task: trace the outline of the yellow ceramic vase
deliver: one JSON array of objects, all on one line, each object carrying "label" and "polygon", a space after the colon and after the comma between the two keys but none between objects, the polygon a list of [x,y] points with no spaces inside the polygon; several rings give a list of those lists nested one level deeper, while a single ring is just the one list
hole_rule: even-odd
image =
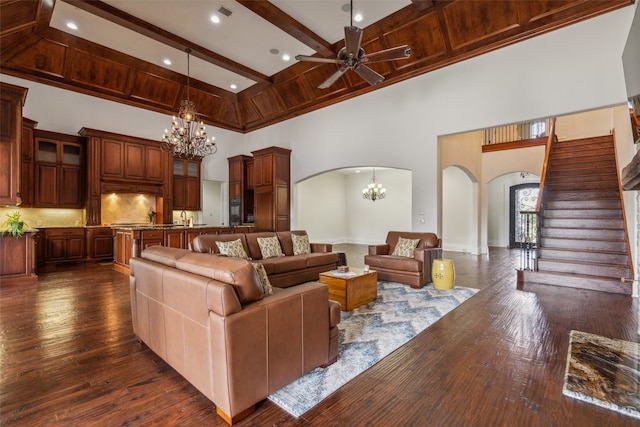
[{"label": "yellow ceramic vase", "polygon": [[455,279],[455,273],[453,260],[449,259],[436,259],[433,261],[431,273],[434,288],[440,290],[449,290],[453,288]]}]

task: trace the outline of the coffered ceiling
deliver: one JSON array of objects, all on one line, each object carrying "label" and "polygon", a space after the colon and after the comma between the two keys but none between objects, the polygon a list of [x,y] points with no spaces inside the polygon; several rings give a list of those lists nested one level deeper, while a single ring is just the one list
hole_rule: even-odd
[{"label": "coffered ceiling", "polygon": [[240,132],[248,132],[433,70],[634,3],[627,0],[354,0],[353,13],[363,18],[353,24],[364,29],[362,46],[367,53],[405,44],[411,46],[412,54],[409,59],[370,65],[386,78],[379,86],[371,87],[355,73],[345,73],[331,88],[319,90],[317,86],[338,69],[334,64],[298,63],[294,58],[297,54],[334,57],[344,44],[344,26],[350,24],[351,15],[348,0],[246,0],[204,1],[182,0],[0,0],[0,72],[11,75],[171,115],[175,114],[187,91],[187,48],[191,49],[190,72],[190,95],[206,123]]}]

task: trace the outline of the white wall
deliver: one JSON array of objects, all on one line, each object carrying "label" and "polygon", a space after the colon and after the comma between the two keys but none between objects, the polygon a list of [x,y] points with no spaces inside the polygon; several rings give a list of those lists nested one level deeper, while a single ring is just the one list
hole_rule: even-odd
[{"label": "white wall", "polygon": [[623,60],[626,84],[629,99],[640,95],[640,10],[636,7],[635,15],[628,37],[626,45],[623,52]]},{"label": "white wall", "polygon": [[346,242],[348,238],[348,228],[346,220],[347,212],[346,175],[334,172],[329,172],[305,180],[295,185],[295,195],[294,200],[296,204],[294,209],[297,213],[296,224],[295,228],[306,230],[313,242],[337,243]]},{"label": "white wall", "polygon": [[202,196],[201,203],[202,207],[201,218],[198,218],[198,222],[212,226],[222,225],[225,217],[224,212],[227,205],[225,196],[223,198],[222,186],[221,182],[204,180],[202,182]]},{"label": "white wall", "polygon": [[444,250],[477,253],[476,244],[473,238],[476,233],[477,225],[474,221],[477,211],[477,195],[475,189],[478,185],[472,181],[465,171],[458,167],[452,166],[443,170],[442,185],[442,214],[444,218],[441,236]]},{"label": "white wall", "polygon": [[411,230],[411,171],[392,170],[376,170],[376,178],[387,190],[387,198],[373,202],[362,198],[362,189],[367,186],[371,177],[370,172],[346,174],[342,172],[330,172],[311,177],[296,184],[294,188],[297,202],[296,211],[297,215],[295,228],[307,230],[313,242],[374,244],[384,242],[388,230]]}]

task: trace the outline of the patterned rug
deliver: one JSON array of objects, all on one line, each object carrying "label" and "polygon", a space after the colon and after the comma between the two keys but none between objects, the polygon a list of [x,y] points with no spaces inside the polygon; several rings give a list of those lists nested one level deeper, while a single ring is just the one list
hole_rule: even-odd
[{"label": "patterned rug", "polygon": [[379,361],[445,315],[477,292],[477,290],[457,286],[448,291],[435,290],[432,285],[419,289],[413,289],[406,285],[388,282],[378,282],[378,300],[348,312],[342,312],[339,327],[338,361],[324,369],[319,367],[269,396],[270,400],[288,412],[297,417],[303,414],[346,383]]},{"label": "patterned rug", "polygon": [[570,342],[563,388],[563,394],[590,403],[640,419],[640,344],[631,342],[606,338],[601,336],[573,330],[570,336]]}]

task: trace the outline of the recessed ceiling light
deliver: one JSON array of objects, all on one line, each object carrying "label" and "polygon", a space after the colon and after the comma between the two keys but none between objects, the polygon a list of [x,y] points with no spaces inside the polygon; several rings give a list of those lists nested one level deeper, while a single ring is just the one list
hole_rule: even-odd
[{"label": "recessed ceiling light", "polygon": [[236,84],[232,84],[231,83],[230,88],[233,90],[237,89],[237,85]]},{"label": "recessed ceiling light", "polygon": [[169,58],[165,58],[163,61],[164,64],[167,65],[171,65],[172,63],[170,59]]},{"label": "recessed ceiling light", "polygon": [[67,22],[66,26],[70,29],[73,30],[77,30],[78,28],[78,26],[73,22]]},{"label": "recessed ceiling light", "polygon": [[282,58],[284,61],[288,61],[290,60],[290,56],[288,54],[284,54],[282,57]]},{"label": "recessed ceiling light", "polygon": [[212,14],[210,18],[211,21],[216,24],[220,23],[220,17],[216,14]]},{"label": "recessed ceiling light", "polygon": [[356,22],[360,22],[364,19],[363,18],[362,14],[358,13],[357,12],[354,16],[354,21]]},{"label": "recessed ceiling light", "polygon": [[362,172],[358,169],[359,170],[355,170],[355,173],[358,173]]},{"label": "recessed ceiling light", "polygon": [[278,54],[279,54],[279,50],[275,48],[273,48],[269,50],[270,53],[275,55]]}]

